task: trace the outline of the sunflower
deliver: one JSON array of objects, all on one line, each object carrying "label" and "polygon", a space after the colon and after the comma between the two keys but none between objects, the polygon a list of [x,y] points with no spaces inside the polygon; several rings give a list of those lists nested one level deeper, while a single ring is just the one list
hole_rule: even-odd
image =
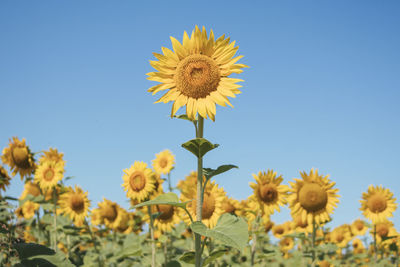
[{"label": "sunflower", "polygon": [[166,150],[159,152],[161,153],[156,154],[156,158],[152,161],[152,166],[156,173],[161,175],[162,174],[168,174],[174,167],[175,161],[174,156],[168,149]]},{"label": "sunflower", "polygon": [[353,252],[356,254],[360,254],[364,253],[365,249],[365,247],[362,241],[358,238],[354,238],[352,242]]},{"label": "sunflower", "polygon": [[134,214],[130,213],[124,209],[122,208],[119,210],[121,219],[120,218],[119,223],[117,226],[115,230],[119,232],[124,234],[128,234],[132,232],[134,229],[135,222],[134,219]]},{"label": "sunflower", "polygon": [[60,209],[63,213],[67,215],[73,220],[75,225],[79,227],[83,225],[85,218],[88,214],[90,203],[88,196],[87,198],[88,193],[83,191],[79,186],[75,186],[75,190],[71,187],[68,188],[67,192],[63,193],[60,197],[59,203]]},{"label": "sunflower", "polygon": [[39,209],[40,205],[40,204],[30,201],[25,201],[21,208],[23,216],[25,219],[29,219],[33,217],[35,213],[35,211]]},{"label": "sunflower", "polygon": [[312,233],[313,231],[313,226],[306,221],[308,220],[304,220],[303,221],[302,216],[295,216],[293,219],[293,226],[296,232],[303,233]]},{"label": "sunflower", "polygon": [[[224,192],[223,188],[219,188],[217,184],[213,181],[206,185],[206,187],[204,191],[202,213],[202,222],[209,228],[214,228],[221,214],[223,214],[222,205],[226,193]],[[187,204],[187,208],[193,219],[197,218],[196,217],[196,199]],[[191,223],[189,218],[185,213],[184,219],[187,224]],[[186,201],[185,197],[181,196],[181,201]]]},{"label": "sunflower", "polygon": [[353,222],[351,225],[351,231],[354,236],[358,236],[357,235],[361,236],[365,234],[368,228],[368,227],[364,221],[359,219],[358,219],[354,221]]},{"label": "sunflower", "polygon": [[[394,225],[391,221],[388,220],[377,223],[375,226],[375,229],[378,243],[379,243],[384,239],[390,236],[394,233],[396,232]],[[373,229],[369,232],[373,235],[374,231]]]},{"label": "sunflower", "polygon": [[[162,205],[153,205],[151,206],[151,210],[153,214],[157,213],[161,213],[156,218],[154,221],[154,227],[162,233],[169,232],[171,232],[174,227],[181,222],[181,213],[179,208],[170,205],[166,205],[160,204]],[[149,217],[147,213],[142,220],[149,222]]]},{"label": "sunflower", "polygon": [[230,38],[225,39],[224,35],[214,41],[214,32],[211,30],[208,38],[205,28],[201,30],[196,26],[190,37],[184,32],[182,45],[176,38],[171,37],[172,44],[174,52],[167,48],[162,47],[163,54],[154,53],[154,56],[160,61],[150,61],[151,66],[158,71],[148,73],[147,79],[161,83],[152,87],[148,91],[154,94],[161,91],[169,89],[156,103],[162,102],[167,103],[174,100],[171,112],[171,116],[175,115],[179,108],[186,105],[186,113],[189,118],[195,120],[197,113],[204,118],[210,117],[214,121],[216,112],[216,103],[222,106],[231,105],[227,97],[235,97],[235,95],[241,93],[238,89],[242,86],[236,83],[244,80],[233,78],[227,78],[231,73],[241,73],[246,65],[235,63],[244,56],[233,57],[238,49],[235,45],[235,41],[230,43]]},{"label": "sunflower", "polygon": [[393,193],[388,189],[386,189],[381,186],[375,186],[370,185],[367,192],[362,194],[361,206],[360,210],[362,211],[364,216],[369,219],[375,224],[384,221],[389,217],[391,217],[394,215],[392,214],[396,209],[397,205],[395,202],[396,198],[393,198]]},{"label": "sunflower", "polygon": [[128,169],[123,170],[124,173],[123,178],[124,183],[121,185],[124,187],[124,191],[127,191],[127,197],[140,202],[147,199],[154,190],[156,181],[155,176],[152,170],[148,168],[146,163],[137,161]]},{"label": "sunflower", "polygon": [[32,174],[35,169],[35,165],[33,155],[28,147],[25,142],[25,138],[20,141],[17,137],[13,137],[13,138],[9,140],[9,146],[3,149],[3,154],[1,158],[3,163],[7,164],[11,169],[13,177],[18,173],[20,174],[21,180],[26,176]]},{"label": "sunflower", "polygon": [[95,226],[97,226],[104,223],[104,221],[101,215],[100,210],[99,208],[94,208],[96,209],[92,209],[90,214],[91,220],[91,224]]},{"label": "sunflower", "polygon": [[41,195],[41,193],[40,188],[38,184],[31,181],[29,181],[24,184],[24,189],[20,197],[20,201],[21,200],[25,199],[28,195],[32,195],[32,196],[36,197],[40,195]]},{"label": "sunflower", "polygon": [[255,179],[257,183],[250,182],[251,189],[253,187],[255,197],[259,205],[261,210],[268,215],[273,214],[275,210],[280,211],[280,206],[284,206],[287,202],[286,199],[288,190],[287,186],[280,184],[283,180],[282,175],[276,177],[277,173],[269,169],[267,173],[263,172],[259,172],[258,175],[253,174],[253,178]]},{"label": "sunflower", "polygon": [[99,207],[101,219],[108,228],[112,229],[116,229],[119,225],[122,219],[123,214],[123,210],[118,204],[107,199],[103,198],[103,202],[100,202],[98,205]]},{"label": "sunflower", "polygon": [[4,168],[4,167],[0,165],[0,192],[2,189],[4,192],[9,185],[11,183],[9,182],[11,178],[9,176],[7,172]]},{"label": "sunflower", "polygon": [[238,211],[240,208],[240,204],[238,200],[225,196],[225,198],[223,202],[222,207],[224,213],[228,213],[233,214],[238,216]]},{"label": "sunflower", "polygon": [[331,241],[335,244],[340,248],[342,248],[346,247],[346,246],[351,239],[351,234],[349,225],[345,225],[342,225],[334,229],[331,234]]},{"label": "sunflower", "polygon": [[39,159],[39,162],[42,163],[46,161],[53,161],[57,163],[61,163],[64,169],[65,163],[65,162],[63,159],[64,154],[57,151],[59,150],[51,148],[47,151],[43,151],[44,155]]},{"label": "sunflower", "polygon": [[335,184],[328,179],[328,175],[324,177],[318,174],[318,170],[311,169],[309,176],[306,172],[300,172],[302,179],[294,179],[296,182],[290,182],[291,187],[291,193],[289,197],[289,200],[292,216],[301,216],[303,221],[307,220],[308,224],[313,224],[313,222],[320,224],[330,220],[330,215],[333,211],[334,207],[337,207],[338,199],[339,195],[337,195],[338,189],[332,189]]},{"label": "sunflower", "polygon": [[285,253],[286,253],[292,249],[293,249],[294,245],[294,241],[293,238],[289,237],[283,237],[279,242],[279,246],[281,251]]},{"label": "sunflower", "polygon": [[281,239],[284,235],[288,235],[288,234],[292,233],[292,228],[290,224],[292,223],[288,222],[285,222],[285,223],[277,225],[274,225],[272,228],[272,233],[276,238]]},{"label": "sunflower", "polygon": [[39,184],[40,188],[44,191],[45,191],[52,188],[56,186],[58,182],[62,180],[64,171],[63,164],[59,162],[58,163],[54,161],[44,161],[39,165],[35,172],[35,182]]}]

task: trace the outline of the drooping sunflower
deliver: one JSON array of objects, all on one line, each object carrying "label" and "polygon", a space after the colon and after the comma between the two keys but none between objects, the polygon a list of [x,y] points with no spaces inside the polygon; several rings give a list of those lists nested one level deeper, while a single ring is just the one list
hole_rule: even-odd
[{"label": "drooping sunflower", "polygon": [[57,149],[50,148],[48,151],[43,151],[44,155],[39,159],[39,162],[42,163],[46,161],[53,161],[57,163],[61,163],[63,165],[63,169],[65,165],[65,161],[63,159],[64,154],[60,152],[59,153]]},{"label": "drooping sunflower", "polygon": [[123,210],[118,204],[107,199],[103,198],[102,202],[98,203],[100,216],[101,216],[102,220],[107,227],[116,230],[120,223],[123,218]]},{"label": "drooping sunflower", "polygon": [[148,73],[147,79],[161,83],[152,87],[148,91],[154,94],[160,91],[169,90],[156,103],[162,102],[167,103],[174,100],[171,112],[171,116],[175,115],[179,108],[186,105],[186,114],[191,119],[195,119],[198,112],[204,118],[210,117],[214,121],[216,112],[216,103],[222,106],[231,105],[227,97],[235,97],[235,95],[241,93],[239,89],[241,86],[236,83],[244,80],[227,77],[233,73],[241,73],[243,68],[248,66],[235,63],[244,56],[234,56],[239,47],[235,47],[235,41],[230,43],[230,38],[225,38],[224,35],[215,40],[213,30],[208,37],[205,28],[201,30],[196,26],[190,37],[184,32],[182,45],[177,39],[171,37],[173,51],[167,48],[162,47],[163,54],[153,53],[159,61],[150,61],[151,66],[158,71]]},{"label": "drooping sunflower", "polygon": [[6,189],[6,187],[8,187],[10,183],[10,179],[11,179],[7,172],[4,168],[4,167],[0,165],[0,192],[1,190],[5,191]]},{"label": "drooping sunflower", "polygon": [[83,225],[85,218],[88,214],[90,202],[87,196],[89,192],[85,192],[79,187],[75,185],[75,190],[70,186],[65,193],[61,194],[59,202],[61,212],[69,216],[73,220],[75,225],[79,227]]},{"label": "drooping sunflower", "polygon": [[302,216],[303,221],[307,220],[308,224],[313,224],[313,221],[318,224],[326,222],[330,220],[330,216],[339,201],[338,199],[339,195],[337,195],[338,189],[332,189],[336,182],[332,182],[328,179],[329,175],[323,176],[318,174],[318,170],[311,169],[310,174],[304,172],[300,172],[302,179],[294,179],[296,182],[290,182],[291,188],[291,193],[288,199],[290,205],[292,216]]},{"label": "drooping sunflower", "polygon": [[397,205],[395,202],[397,198],[393,198],[393,193],[388,189],[386,189],[381,186],[375,186],[370,185],[367,192],[362,194],[361,206],[360,210],[361,210],[366,218],[371,220],[373,224],[375,224],[384,221],[389,217],[393,217],[393,213],[396,209]]},{"label": "drooping sunflower", "polygon": [[123,178],[124,183],[121,185],[124,187],[124,191],[127,191],[127,197],[140,202],[148,198],[155,188],[155,181],[156,183],[155,175],[151,169],[147,167],[147,164],[143,162],[135,161],[134,165],[133,165],[128,169],[123,170],[124,173]]},{"label": "drooping sunflower", "polygon": [[20,201],[21,200],[25,199],[28,195],[31,195],[35,197],[39,196],[41,193],[40,189],[38,184],[31,181],[29,181],[24,184],[24,189],[20,197]]},{"label": "drooping sunflower", "polygon": [[226,196],[223,202],[222,207],[224,213],[228,213],[233,214],[239,216],[238,211],[240,209],[240,205],[239,201],[233,198],[228,197]]},{"label": "drooping sunflower", "polygon": [[[182,221],[181,216],[181,212],[179,208],[170,205],[166,205],[160,204],[162,205],[152,205],[151,208],[153,214],[156,213],[160,213],[160,214],[154,221],[154,227],[162,233],[169,232],[171,232],[174,227]],[[142,220],[149,222],[149,217],[147,213]]]},{"label": "drooping sunflower", "polygon": [[[209,228],[214,228],[219,218],[223,213],[222,207],[222,203],[224,199],[226,193],[224,192],[223,188],[219,188],[217,184],[213,181],[206,185],[203,199],[202,216],[202,222]],[[196,219],[196,199],[187,204],[187,208],[193,219]],[[184,219],[187,224],[191,224],[189,217],[184,213]],[[181,196],[181,200],[186,202],[186,198]]]},{"label": "drooping sunflower", "polygon": [[161,153],[156,154],[156,158],[152,161],[152,166],[155,172],[160,175],[163,174],[167,174],[174,168],[175,160],[174,156],[168,149],[166,150],[159,152]]},{"label": "drooping sunflower", "polygon": [[351,231],[354,236],[361,236],[365,234],[368,228],[368,227],[364,221],[359,219],[358,219],[354,221],[353,222],[351,225]]},{"label": "drooping sunflower", "polygon": [[25,138],[20,141],[17,137],[13,137],[9,142],[9,146],[3,149],[3,154],[1,158],[4,164],[7,164],[10,168],[14,177],[18,173],[20,174],[21,180],[26,176],[32,174],[35,169],[35,164],[33,156],[29,148],[26,144]]},{"label": "drooping sunflower", "polygon": [[58,182],[62,180],[64,172],[63,164],[61,162],[49,161],[43,161],[38,167],[35,172],[35,174],[34,181],[39,184],[40,188],[44,191],[46,191],[56,186]]},{"label": "drooping sunflower", "polygon": [[280,211],[280,206],[284,206],[287,202],[286,198],[289,190],[287,186],[280,184],[283,180],[281,175],[277,177],[277,173],[269,169],[267,173],[259,171],[258,175],[253,174],[253,178],[255,179],[257,183],[250,182],[250,186],[254,191],[254,195],[259,205],[261,210],[268,215],[273,214],[275,210]]},{"label": "drooping sunflower", "polygon": [[23,216],[25,219],[29,219],[33,217],[35,213],[35,211],[39,209],[40,205],[40,204],[30,201],[26,201],[22,206],[22,212]]},{"label": "drooping sunflower", "polygon": [[117,226],[115,230],[121,233],[127,234],[131,233],[134,229],[134,225],[133,214],[129,213],[129,212],[122,208],[121,208],[119,212],[120,212],[121,220],[120,218],[119,223]]},{"label": "drooping sunflower", "polygon": [[274,225],[272,228],[272,232],[275,237],[280,239],[285,235],[287,235],[293,233],[294,228],[293,230],[292,222],[288,221],[286,222],[278,225]]}]

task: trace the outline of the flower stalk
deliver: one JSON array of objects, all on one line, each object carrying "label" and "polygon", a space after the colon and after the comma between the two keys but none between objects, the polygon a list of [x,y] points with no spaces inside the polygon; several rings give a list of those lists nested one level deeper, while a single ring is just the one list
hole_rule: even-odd
[{"label": "flower stalk", "polygon": [[[201,222],[202,220],[203,193],[203,158],[199,156],[198,158],[197,175],[197,185],[196,208],[196,221]],[[201,245],[201,235],[195,233],[195,265],[196,267],[200,267],[201,265],[202,258],[201,256],[202,252]],[[204,128],[204,118],[200,116],[198,116],[198,124],[196,130],[196,138],[203,138]]]}]

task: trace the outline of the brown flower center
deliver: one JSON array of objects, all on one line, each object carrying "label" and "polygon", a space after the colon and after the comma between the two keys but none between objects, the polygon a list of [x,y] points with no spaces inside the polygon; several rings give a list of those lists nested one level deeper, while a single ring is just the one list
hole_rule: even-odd
[{"label": "brown flower center", "polygon": [[281,235],[284,233],[284,228],[282,226],[278,226],[273,229],[274,234]]},{"label": "brown flower center", "polygon": [[77,213],[80,213],[84,211],[85,204],[84,199],[79,195],[75,194],[71,196],[70,201],[70,205],[71,209]]},{"label": "brown flower center", "polygon": [[276,201],[277,199],[278,194],[277,190],[275,186],[270,184],[264,184],[259,186],[259,195],[262,201],[266,203],[271,203]]},{"label": "brown flower center", "polygon": [[209,57],[204,55],[196,54],[187,57],[180,61],[177,67],[175,76],[176,88],[184,95],[196,99],[200,98],[204,98],[210,94],[211,92],[216,91],[220,80],[220,73],[219,68],[215,61]]},{"label": "brown flower center", "polygon": [[161,160],[160,158],[159,165],[161,168],[165,168],[167,166],[168,162],[168,160],[164,158],[162,158]]},{"label": "brown flower center", "polygon": [[129,179],[129,181],[131,189],[137,192],[139,192],[144,188],[146,183],[146,179],[143,173],[139,171],[136,171],[132,173]]},{"label": "brown flower center", "polygon": [[165,221],[171,219],[174,214],[174,210],[173,206],[169,205],[165,205],[161,204],[156,206],[157,207],[157,211],[161,213],[157,218],[158,219],[163,220]]},{"label": "brown flower center", "polygon": [[328,198],[327,193],[319,184],[315,183],[307,183],[303,185],[298,194],[299,198],[299,201],[302,207],[308,212],[316,212],[325,208],[327,204]]},{"label": "brown flower center", "polygon": [[202,218],[205,219],[209,219],[213,214],[215,210],[215,206],[216,202],[214,196],[208,193],[205,193],[204,196],[203,201],[202,214]]},{"label": "brown flower center", "polygon": [[53,180],[55,176],[55,172],[52,168],[48,168],[44,170],[43,175],[44,180],[48,181],[49,182]]},{"label": "brown flower center", "polygon": [[359,231],[363,230],[364,226],[364,225],[363,221],[359,220],[356,220],[354,223],[356,229]]},{"label": "brown flower center", "polygon": [[379,213],[384,211],[387,207],[387,202],[384,196],[379,194],[374,194],[368,199],[367,204],[368,207],[371,212],[375,213]]},{"label": "brown flower center", "polygon": [[336,235],[336,241],[339,243],[343,241],[344,239],[344,235],[341,233],[340,233]]},{"label": "brown flower center", "polygon": [[270,221],[268,221],[264,226],[266,227],[264,229],[267,234],[270,230],[271,230],[274,225],[274,223]]},{"label": "brown flower center", "polygon": [[235,211],[236,210],[234,206],[228,201],[224,201],[222,205],[222,207],[226,214],[227,213],[232,213],[232,215]]},{"label": "brown flower center", "polygon": [[376,233],[381,237],[387,237],[389,233],[389,228],[387,224],[385,223],[380,223],[376,225]]},{"label": "brown flower center", "polygon": [[112,205],[107,205],[105,208],[101,209],[101,216],[106,219],[112,222],[116,219],[118,213],[116,204],[110,204]]},{"label": "brown flower center", "polygon": [[17,167],[25,169],[30,167],[29,158],[29,153],[27,148],[25,147],[15,147],[12,151],[11,155],[12,155],[13,160],[17,166]]}]

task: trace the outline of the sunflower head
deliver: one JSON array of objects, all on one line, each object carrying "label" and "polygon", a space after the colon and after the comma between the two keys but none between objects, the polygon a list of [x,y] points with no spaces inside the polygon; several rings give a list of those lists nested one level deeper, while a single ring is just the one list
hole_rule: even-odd
[{"label": "sunflower head", "polygon": [[240,205],[238,200],[231,198],[226,196],[224,202],[223,200],[222,208],[225,214],[226,213],[230,213],[238,216],[238,210],[240,209]]},{"label": "sunflower head", "polygon": [[267,173],[263,172],[259,172],[258,175],[253,174],[253,176],[256,181],[256,183],[251,182],[250,185],[253,189],[255,198],[257,200],[261,210],[268,215],[273,214],[275,210],[280,211],[280,206],[284,206],[287,202],[286,199],[288,190],[287,186],[280,184],[283,180],[282,176],[277,177],[277,173],[269,169]]},{"label": "sunflower head", "polygon": [[148,73],[148,79],[154,81],[161,83],[152,87],[148,91],[154,94],[160,91],[169,90],[155,103],[162,102],[167,103],[174,100],[171,116],[175,114],[179,108],[186,105],[186,113],[189,118],[195,120],[197,113],[204,118],[210,117],[214,121],[216,112],[216,104],[224,106],[231,105],[227,97],[235,97],[235,95],[240,93],[238,82],[243,80],[227,77],[233,73],[241,73],[243,68],[248,66],[241,64],[235,64],[242,56],[233,57],[238,49],[235,45],[234,41],[230,43],[230,39],[223,36],[214,41],[214,34],[212,29],[208,37],[205,27],[201,30],[196,26],[190,37],[184,32],[182,44],[171,36],[173,51],[167,48],[162,48],[163,54],[153,53],[159,61],[150,61],[151,66],[158,71]]},{"label": "sunflower head", "polygon": [[287,252],[292,249],[293,249],[294,245],[294,241],[292,237],[283,237],[279,242],[279,246],[282,252]]},{"label": "sunflower head", "polygon": [[174,167],[175,162],[174,155],[168,150],[164,150],[157,154],[156,153],[156,157],[152,162],[152,164],[153,168],[157,174],[161,175],[162,174],[168,174]]},{"label": "sunflower head", "polygon": [[358,219],[354,221],[353,222],[351,225],[351,231],[354,236],[360,235],[361,236],[365,234],[368,228],[368,227],[364,221],[359,219]]},{"label": "sunflower head", "polygon": [[20,197],[21,200],[25,199],[28,195],[32,195],[32,196],[36,197],[40,195],[41,195],[41,191],[39,186],[38,184],[31,181],[29,181],[25,183],[23,192],[22,193]]},{"label": "sunflower head", "polygon": [[385,221],[388,217],[392,217],[393,213],[396,209],[397,205],[395,202],[397,198],[393,198],[393,193],[388,189],[386,189],[381,186],[374,186],[370,185],[368,191],[362,195],[361,206],[360,210],[361,210],[366,218],[371,220],[374,224]]},{"label": "sunflower head", "polygon": [[90,202],[87,196],[88,193],[83,191],[79,186],[75,186],[75,190],[71,187],[67,188],[67,192],[63,193],[60,197],[59,203],[61,212],[67,215],[73,220],[75,225],[79,227],[83,225],[85,218],[88,214]]},{"label": "sunflower head", "polygon": [[327,176],[319,175],[317,170],[311,169],[310,174],[305,172],[301,172],[302,179],[294,179],[296,182],[290,182],[291,186],[291,195],[289,196],[289,200],[292,216],[301,216],[303,221],[307,220],[308,224],[312,224],[313,220],[318,224],[326,222],[330,220],[329,214],[331,214],[339,201],[337,193],[339,189],[332,189],[335,183],[330,181]]},{"label": "sunflower head", "polygon": [[[196,194],[197,182],[197,172],[193,171],[187,176],[186,176],[184,180],[180,180],[177,185],[177,187],[181,192],[181,200],[184,201],[188,201],[193,199]],[[203,175],[203,182],[205,181],[205,177]]]},{"label": "sunflower head", "polygon": [[39,162],[42,163],[46,161],[52,161],[57,163],[61,163],[63,167],[65,166],[65,162],[63,159],[64,154],[60,152],[59,153],[57,149],[50,148],[48,151],[43,151],[44,155],[39,159]]},{"label": "sunflower head", "polygon": [[346,246],[351,239],[351,237],[350,226],[345,224],[334,229],[331,234],[331,241],[335,244],[340,248],[342,248],[346,247]]},{"label": "sunflower head", "polygon": [[11,179],[7,172],[4,168],[4,167],[0,165],[0,192],[1,190],[5,191],[7,186],[9,186],[10,182],[10,178]]},{"label": "sunflower head", "polygon": [[23,138],[21,142],[17,137],[13,137],[9,142],[9,146],[3,149],[2,161],[10,167],[12,172],[13,176],[19,173],[22,180],[26,176],[28,176],[32,174],[35,168],[34,158],[29,148],[26,144]]},{"label": "sunflower head", "polygon": [[62,163],[53,161],[43,161],[38,167],[35,172],[35,176],[34,178],[35,182],[39,184],[40,188],[44,191],[46,191],[56,186],[58,182],[62,180],[64,172],[64,168]]},{"label": "sunflower head", "polygon": [[364,252],[365,251],[365,247],[362,241],[358,238],[354,238],[352,242],[353,252],[356,254],[360,254]]},{"label": "sunflower head", "polygon": [[22,214],[25,219],[29,219],[33,217],[35,213],[35,211],[39,209],[40,205],[37,203],[30,201],[25,201],[21,208],[22,208]]},{"label": "sunflower head", "polygon": [[140,202],[143,201],[149,197],[155,189],[156,178],[155,175],[151,169],[147,167],[147,163],[137,161],[128,169],[124,169],[123,182],[124,180],[123,186],[125,191],[127,191],[127,197]]}]

